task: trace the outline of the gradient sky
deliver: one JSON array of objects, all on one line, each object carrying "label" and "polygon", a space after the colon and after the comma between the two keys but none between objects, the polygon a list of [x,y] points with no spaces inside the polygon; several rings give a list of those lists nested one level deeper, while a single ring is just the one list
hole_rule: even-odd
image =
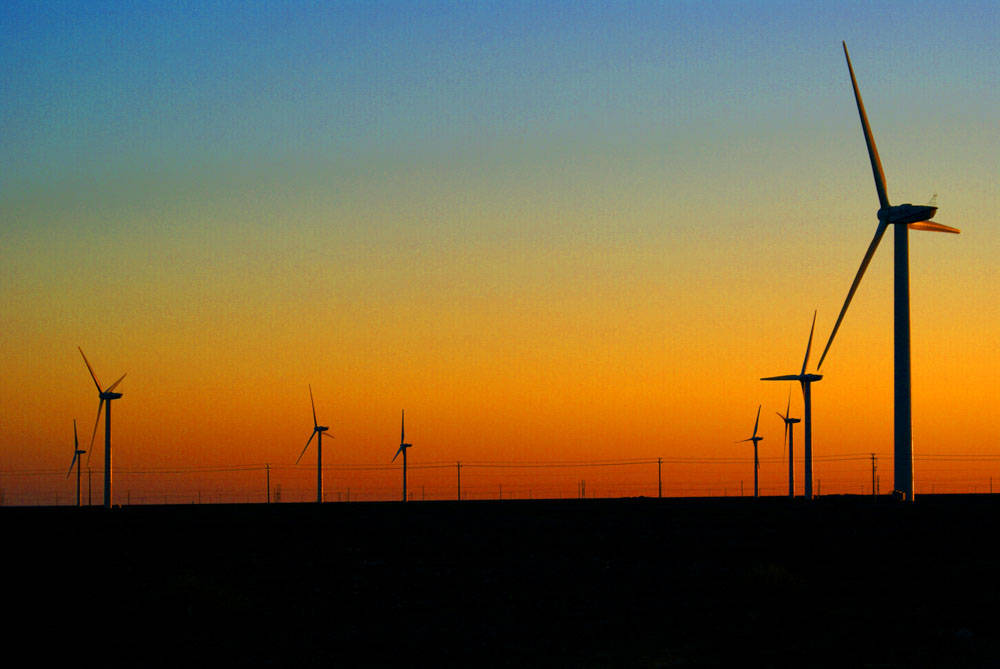
[{"label": "gradient sky", "polygon": [[[745,438],[762,403],[762,456],[778,457],[788,384],[759,382],[758,377],[798,371],[814,308],[821,348],[875,228],[877,201],[840,43],[847,40],[894,201],[924,203],[938,193],[938,221],[963,229],[961,235],[911,235],[914,454],[1000,454],[1000,420],[997,415],[1000,104],[1000,10],[994,2],[855,2],[485,3],[5,2],[0,10],[0,471],[64,470],[72,453],[72,418],[90,441],[96,392],[76,348],[81,345],[105,384],[127,371],[114,412],[116,466],[128,469],[294,462],[311,429],[307,382],[312,384],[321,421],[337,437],[323,459],[331,464],[388,462],[398,444],[399,410],[406,408],[412,462],[746,457],[746,464],[690,465],[670,472],[672,485],[728,486],[753,476]],[[891,237],[884,239],[814,388],[814,452],[818,455],[877,452],[881,459],[883,492],[891,488],[892,392]],[[916,486],[1000,476],[1000,462],[939,464],[916,461]],[[327,488],[394,492],[396,473],[334,473]],[[825,490],[852,492],[867,481],[864,462],[848,472],[816,463]],[[512,490],[557,474],[504,473]],[[784,469],[768,461],[760,473],[765,486],[781,487]],[[287,472],[286,490],[307,493],[310,475]],[[427,470],[427,485],[450,486],[454,471]],[[464,475],[491,490],[499,478],[482,469]],[[31,483],[68,494],[72,484],[57,477]],[[559,472],[568,489],[584,474]],[[0,483],[10,491],[25,481],[7,476]],[[792,410],[801,415],[801,392],[794,388]]]}]

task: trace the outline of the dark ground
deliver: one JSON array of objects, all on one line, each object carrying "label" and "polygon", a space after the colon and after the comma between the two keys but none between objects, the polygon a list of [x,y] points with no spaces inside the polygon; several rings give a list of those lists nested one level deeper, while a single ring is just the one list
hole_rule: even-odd
[{"label": "dark ground", "polygon": [[885,498],[824,497],[810,503],[785,499],[607,500],[326,504],[220,505],[102,509],[2,508],[4,596],[6,650],[24,646],[39,660],[72,657],[102,664],[193,666],[382,666],[720,666],[1000,667],[1000,560],[996,535],[1000,496],[921,496],[914,505],[902,505]]}]

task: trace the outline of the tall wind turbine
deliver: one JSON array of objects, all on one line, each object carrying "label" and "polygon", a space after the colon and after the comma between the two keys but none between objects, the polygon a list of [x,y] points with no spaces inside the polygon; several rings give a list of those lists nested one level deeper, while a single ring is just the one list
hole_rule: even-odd
[{"label": "tall wind turbine", "polygon": [[812,498],[812,468],[811,419],[811,384],[822,379],[822,375],[816,374],[807,374],[806,372],[814,330],[816,315],[815,311],[811,327],[805,355],[800,373],[796,374],[762,378],[761,380],[770,381],[799,381],[802,388],[804,403],[804,496],[807,500]]},{"label": "tall wind turbine", "polygon": [[889,203],[883,170],[845,43],[842,45],[850,74],[857,106],[870,160],[880,207],[877,213],[878,223],[874,237],[865,254],[817,367],[821,366],[860,282],[888,226],[894,224],[894,450],[895,490],[905,500],[913,500],[912,453],[912,417],[911,394],[908,237],[908,229],[955,233],[960,230],[930,220],[937,210],[936,205],[916,206],[908,203],[893,206]]},{"label": "tall wind turbine", "polygon": [[800,422],[800,419],[790,417],[790,391],[789,398],[785,413],[776,412],[778,416],[782,418],[785,428],[785,433],[783,437],[783,443],[787,440],[788,454],[788,471],[789,493],[790,498],[794,497],[793,437],[794,429],[794,424]]},{"label": "tall wind turbine", "polygon": [[323,503],[322,453],[322,443],[323,433],[329,429],[327,426],[319,426],[317,420],[313,396],[310,383],[309,389],[314,421],[314,428],[302,451],[296,461],[296,465],[301,460],[313,438],[317,436],[317,503]]},{"label": "tall wind turbine", "polygon": [[74,453],[67,475],[68,479],[72,472],[75,465],[77,469],[76,504],[77,508],[81,506],[81,471],[80,466],[82,462],[81,455],[88,452],[79,448],[76,420],[73,420],[74,442]]},{"label": "tall wind turbine", "polygon": [[405,443],[405,410],[403,410],[401,421],[401,440],[399,448],[393,458],[392,461],[393,463],[402,452],[403,460],[403,501],[407,502],[407,450],[412,447],[412,444]]},{"label": "tall wind turbine", "polygon": [[750,438],[736,442],[737,443],[744,443],[749,441],[753,441],[754,453],[754,496],[755,498],[759,497],[758,478],[759,469],[758,446],[758,442],[764,439],[758,436],[757,435],[761,405],[759,405],[752,436]]},{"label": "tall wind turbine", "polygon": [[93,445],[101,415],[101,409],[106,406],[105,421],[105,454],[104,477],[104,508],[110,508],[112,503],[112,461],[111,438],[111,402],[122,397],[121,393],[112,392],[127,374],[124,374],[106,389],[102,389],[90,364],[82,350],[82,348],[78,347],[90,374],[99,392],[99,405],[90,447],[91,452],[93,449]]}]

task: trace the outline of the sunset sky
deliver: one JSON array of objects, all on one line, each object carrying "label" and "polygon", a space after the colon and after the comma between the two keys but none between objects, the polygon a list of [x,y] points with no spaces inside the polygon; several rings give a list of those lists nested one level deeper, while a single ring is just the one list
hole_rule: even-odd
[{"label": "sunset sky", "polygon": [[[226,489],[248,485],[245,475],[128,476],[129,471],[272,464],[288,499],[309,498],[315,452],[291,468],[312,428],[307,384],[312,383],[319,419],[336,439],[323,441],[325,464],[388,464],[398,444],[400,411],[406,408],[410,463],[706,459],[664,466],[665,490],[678,494],[733,494],[742,478],[752,488],[750,434],[758,404],[762,404],[761,483],[770,495],[782,491],[781,420],[790,384],[760,382],[758,377],[799,371],[813,311],[818,310],[813,367],[875,229],[877,200],[841,46],[846,39],[884,166],[891,201],[923,204],[937,192],[938,222],[961,228],[961,236],[912,233],[910,243],[916,493],[1000,481],[1000,298],[1000,9],[995,2],[668,2],[664,3],[254,2],[147,3],[14,1],[0,6],[0,483],[8,503],[69,503],[73,418],[87,448],[97,408],[96,391],[76,347],[81,346],[105,385],[127,372],[113,415],[117,500],[128,491]],[[883,493],[892,489],[892,240],[889,234],[873,261],[813,390],[815,455],[878,454]],[[518,495],[574,492],[581,478],[593,494],[656,494],[656,465],[579,469],[464,469],[462,484],[485,495],[500,485]],[[399,472],[334,469],[326,487],[388,499],[398,494]],[[815,462],[823,492],[858,492],[871,481],[868,462]],[[451,496],[456,472],[442,468],[411,471],[411,490]],[[996,456],[982,462],[921,460],[950,454]],[[795,385],[791,411],[801,417],[803,398]]]}]

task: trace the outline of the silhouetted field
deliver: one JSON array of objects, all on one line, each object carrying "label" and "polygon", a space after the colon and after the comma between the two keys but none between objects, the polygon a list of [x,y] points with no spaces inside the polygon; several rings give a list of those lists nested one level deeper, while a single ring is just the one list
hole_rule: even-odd
[{"label": "silhouetted field", "polygon": [[615,500],[372,504],[127,507],[108,513],[100,509],[0,508],[4,540],[5,608],[17,621],[7,627],[8,650],[24,644],[38,659],[69,655],[92,662],[182,666],[520,665],[537,666],[690,666],[741,663],[753,666],[1000,666],[1000,565],[994,540],[1000,496],[923,496],[912,506],[884,499],[828,497],[810,503],[781,499]]}]

